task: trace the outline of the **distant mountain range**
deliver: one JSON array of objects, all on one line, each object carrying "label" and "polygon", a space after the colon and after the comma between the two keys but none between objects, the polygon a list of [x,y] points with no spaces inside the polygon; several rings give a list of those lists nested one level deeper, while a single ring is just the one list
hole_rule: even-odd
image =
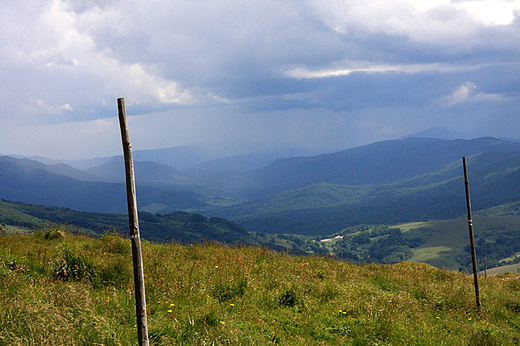
[{"label": "distant mountain range", "polygon": [[[399,139],[418,138],[431,138],[452,140],[461,139],[465,139],[467,140],[479,138],[484,136],[476,134],[478,133],[460,131],[450,130],[443,127],[434,127],[409,135],[405,136]],[[508,138],[504,138],[500,137],[499,139],[506,140],[504,141],[520,142],[520,140]]]},{"label": "distant mountain range", "polygon": [[[124,182],[111,182],[105,177],[97,176],[86,171],[78,170],[63,164],[49,165],[26,159],[17,159],[5,156],[0,156],[0,199],[36,204],[49,205],[72,208],[76,210],[111,213],[123,213],[127,212],[126,199],[126,189]],[[147,210],[146,207],[163,206],[160,210],[183,210],[193,208],[199,208],[205,205],[196,194],[186,191],[175,191],[156,188],[142,185],[138,187],[138,203],[142,206],[142,210]],[[145,164],[146,169],[151,166]]]},{"label": "distant mountain range", "polygon": [[[298,156],[310,156],[315,154],[307,150],[282,147],[276,149],[257,151],[245,154],[230,156],[224,156],[216,155],[205,149],[191,146],[177,146],[169,148],[144,150],[133,150],[133,157],[135,161],[153,162],[169,166],[181,171],[190,170],[201,170],[213,172],[228,171],[242,172],[261,168],[269,164],[276,159]],[[94,168],[102,165],[117,157],[122,158],[122,155],[110,157],[100,157],[84,160],[59,160],[51,159],[39,156],[28,157],[16,155],[8,155],[14,158],[27,159],[40,162],[48,165],[65,164],[80,170]]]},{"label": "distant mountain range", "polygon": [[399,139],[416,138],[432,138],[452,140],[459,139],[467,139],[467,140],[476,138],[481,137],[473,133],[458,131],[451,130],[441,127],[434,127],[409,135],[405,136]]},{"label": "distant mountain range", "polygon": [[520,144],[487,137],[471,140],[446,140],[419,138],[381,142],[336,153],[308,158],[298,158],[278,161],[260,171],[255,172],[256,184],[249,185],[260,197],[220,211],[220,215],[236,221],[250,229],[262,232],[312,234],[328,234],[340,231],[344,227],[365,223],[388,224],[402,222],[459,217],[465,213],[465,200],[461,157],[468,156],[472,201],[476,210],[520,200]]},{"label": "distant mountain range", "polygon": [[[181,170],[165,163],[174,163],[180,157],[169,158],[176,150],[136,152],[134,156],[140,210],[163,214],[181,210],[198,212],[208,216],[219,216],[238,222],[250,230],[276,233],[327,234],[337,232],[346,227],[364,223],[390,223],[458,217],[465,212],[461,157],[468,157],[472,202],[476,210],[518,201],[520,196],[520,143],[488,137],[469,140],[459,139],[414,138],[384,141],[329,154],[305,156],[305,152],[292,151],[295,157],[286,157],[291,151],[267,152],[195,163],[191,161],[192,169]],[[114,213],[126,213],[123,160],[119,157],[111,158],[94,167],[79,169],[63,164],[47,164],[33,160],[0,156],[0,199],[66,207],[79,210]]]}]

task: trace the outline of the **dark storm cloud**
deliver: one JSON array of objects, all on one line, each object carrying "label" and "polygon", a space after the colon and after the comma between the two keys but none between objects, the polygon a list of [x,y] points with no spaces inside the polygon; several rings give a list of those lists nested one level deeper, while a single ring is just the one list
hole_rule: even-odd
[{"label": "dark storm cloud", "polygon": [[264,0],[204,0],[194,5],[192,0],[156,1],[87,0],[29,0],[21,4],[3,1],[0,16],[0,104],[2,136],[0,140],[0,153],[58,153],[60,147],[45,142],[46,136],[32,136],[32,142],[22,142],[19,138],[44,131],[52,132],[64,144],[63,155],[87,155],[114,147],[111,140],[115,98],[125,97],[134,122],[139,125],[138,137],[144,147],[154,147],[213,142],[224,139],[255,138],[256,142],[285,141],[313,147],[328,139],[330,147],[360,144],[386,138],[394,138],[432,126],[456,127],[468,125],[476,132],[490,131],[490,135],[511,135],[511,128],[519,125],[518,106],[520,72],[519,1],[379,0]]}]

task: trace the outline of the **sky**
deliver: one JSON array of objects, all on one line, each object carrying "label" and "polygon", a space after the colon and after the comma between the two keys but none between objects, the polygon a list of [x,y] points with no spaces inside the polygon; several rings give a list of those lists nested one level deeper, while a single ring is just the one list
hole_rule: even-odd
[{"label": "sky", "polygon": [[226,155],[284,147],[321,151],[339,150],[387,139],[395,139],[434,127],[484,136],[520,139],[520,0],[466,1],[448,0],[101,0],[0,0],[0,154],[36,155],[57,159],[81,159],[117,155],[122,152],[117,113],[117,97],[125,98],[133,149],[154,149],[185,145],[202,146]]}]

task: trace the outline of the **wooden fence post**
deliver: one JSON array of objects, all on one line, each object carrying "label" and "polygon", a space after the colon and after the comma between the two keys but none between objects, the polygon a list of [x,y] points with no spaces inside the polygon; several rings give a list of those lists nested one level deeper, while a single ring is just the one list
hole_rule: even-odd
[{"label": "wooden fence post", "polygon": [[487,259],[486,246],[486,242],[484,242],[484,268],[485,278],[487,278]]},{"label": "wooden fence post", "polygon": [[125,164],[128,209],[130,234],[132,247],[136,308],[137,325],[139,346],[149,346],[145,293],[144,278],[140,236],[138,218],[138,211],[137,207],[134,170],[133,160],[128,128],[124,98],[118,98],[118,110]]},{"label": "wooden fence post", "polygon": [[479,314],[481,311],[481,304],[479,290],[478,270],[477,268],[476,253],[474,240],[473,227],[469,189],[468,176],[467,172],[466,157],[463,157],[463,165],[465,185],[466,197],[467,210],[468,216],[468,222],[470,242],[474,280],[476,299],[476,303]]}]

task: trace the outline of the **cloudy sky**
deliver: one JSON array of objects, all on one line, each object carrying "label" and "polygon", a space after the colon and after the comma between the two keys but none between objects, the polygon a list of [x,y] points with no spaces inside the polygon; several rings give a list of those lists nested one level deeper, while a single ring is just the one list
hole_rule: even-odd
[{"label": "cloudy sky", "polygon": [[125,97],[133,149],[149,149],[185,145],[197,145],[225,150],[229,153],[266,149],[271,145],[318,150],[337,150],[387,139],[394,139],[433,127],[477,134],[520,139],[520,0],[450,1],[446,0],[134,0],[0,0],[0,153],[43,156],[66,159],[114,155],[122,152],[117,121],[117,97]]}]

